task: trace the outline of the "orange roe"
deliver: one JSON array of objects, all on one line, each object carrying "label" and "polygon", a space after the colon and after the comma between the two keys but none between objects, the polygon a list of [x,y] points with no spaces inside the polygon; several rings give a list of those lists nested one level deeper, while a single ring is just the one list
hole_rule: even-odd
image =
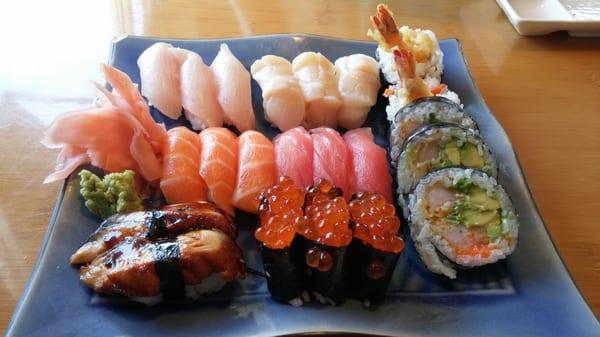
[{"label": "orange roe", "polygon": [[404,241],[397,235],[400,227],[400,221],[396,215],[396,211],[393,205],[386,203],[384,197],[376,193],[366,192],[361,192],[355,196],[349,205],[349,209],[354,227],[354,237],[360,239],[363,243],[385,252],[400,253],[404,247]]},{"label": "orange roe", "polygon": [[321,244],[336,247],[342,247],[348,245],[352,239],[352,232],[349,226],[350,216],[347,203],[343,197],[340,189],[335,187],[327,180],[321,179],[316,185],[310,188],[306,196],[306,204],[304,210],[308,221],[299,224],[297,231],[307,239]]},{"label": "orange roe", "polygon": [[297,187],[291,178],[286,177],[280,177],[277,183],[273,186],[263,191],[259,197],[260,203],[258,214],[260,223],[260,227],[255,232],[255,238],[269,248],[274,249],[282,249],[290,246],[295,236],[299,224],[306,222],[302,208],[304,203],[305,196],[305,192]]}]

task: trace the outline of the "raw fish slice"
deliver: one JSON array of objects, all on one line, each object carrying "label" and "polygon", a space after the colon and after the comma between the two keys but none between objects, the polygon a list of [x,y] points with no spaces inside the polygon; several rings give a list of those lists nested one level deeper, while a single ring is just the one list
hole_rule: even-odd
[{"label": "raw fish slice", "polygon": [[148,100],[149,104],[154,106],[162,113],[166,116],[172,119],[177,119],[181,114],[182,105],[180,89],[180,71],[181,63],[180,57],[172,51],[173,47],[170,44],[159,42],[146,49],[139,57],[137,63],[140,70],[141,88],[142,93]]},{"label": "raw fish slice", "polygon": [[284,176],[291,178],[298,187],[305,188],[313,185],[313,146],[310,134],[302,127],[297,127],[277,135],[273,141],[277,173],[277,177]]},{"label": "raw fish slice", "polygon": [[345,199],[349,199],[353,190],[354,181],[351,156],[343,139],[337,131],[332,128],[324,128],[311,129],[311,137],[314,151],[313,160],[313,178],[315,182],[322,178],[326,179],[336,186],[342,189]]},{"label": "raw fish slice", "polygon": [[221,44],[219,52],[213,61],[210,67],[213,72],[217,90],[219,103],[224,113],[224,119],[226,123],[231,123],[241,132],[248,130],[255,129],[255,118],[252,103],[250,80],[250,75],[244,66],[231,52],[226,44]]},{"label": "raw fish slice", "polygon": [[349,129],[358,128],[364,123],[371,108],[377,101],[377,96],[380,86],[379,69],[377,61],[369,56],[361,54],[355,54],[342,57],[335,61],[336,76],[339,90],[343,103],[342,107],[338,115],[338,121],[340,126]]},{"label": "raw fish slice", "polygon": [[247,131],[238,136],[238,166],[235,192],[232,198],[234,206],[244,211],[252,213],[257,213],[259,204],[258,195],[265,189],[270,187],[276,183],[276,174],[273,144],[261,133],[254,131]]},{"label": "raw fish slice", "polygon": [[105,99],[112,105],[134,116],[142,125],[156,153],[160,154],[163,142],[166,135],[166,130],[163,124],[156,123],[150,114],[148,106],[139,92],[138,88],[134,85],[129,76],[116,68],[105,64],[101,64],[101,70],[106,80],[113,88],[112,93],[108,92],[104,87],[97,84],[98,89],[103,93]]},{"label": "raw fish slice", "polygon": [[177,127],[168,131],[168,138],[165,144],[163,164],[163,174],[160,184],[160,188],[168,203],[181,203],[199,201],[205,201],[207,194],[207,187],[199,172],[201,145],[197,134],[184,127]]},{"label": "raw fish slice", "polygon": [[258,83],[262,90],[263,106],[266,119],[283,131],[288,130],[301,124],[305,115],[305,104],[303,95],[297,80],[293,75],[291,63],[285,59],[274,55],[266,55],[252,64],[251,69],[252,76]]},{"label": "raw fish slice", "polygon": [[201,155],[199,173],[206,183],[208,188],[208,199],[212,201],[220,208],[229,214],[234,216],[234,209],[232,203],[232,198],[234,191],[236,179],[238,147],[236,137],[232,132],[224,128],[207,128],[200,133],[201,150]]},{"label": "raw fish slice", "polygon": [[[48,177],[45,182],[51,182],[62,176],[67,176],[77,167],[73,164],[87,162],[83,159],[83,150],[84,148],[91,164],[101,168],[106,171],[113,172],[131,169],[141,174],[148,181],[156,180],[161,176],[159,159],[154,154],[150,144],[143,138],[141,124],[130,115],[114,107],[101,107],[67,113],[59,116],[46,132],[42,143],[50,148],[67,148],[57,159],[64,164],[60,174]],[[72,153],[70,149],[78,149]]]},{"label": "raw fish slice", "polygon": [[342,101],[337,87],[337,83],[334,66],[326,57],[319,53],[309,52],[304,52],[299,55],[293,60],[292,64],[294,75],[298,80],[304,96],[307,106],[306,105],[305,123],[308,129],[323,126],[334,128],[338,126],[338,112],[342,104]]},{"label": "raw fish slice", "polygon": [[199,55],[193,52],[181,49],[176,52],[184,53],[185,57],[181,67],[181,71],[180,80],[182,104],[185,116],[195,130],[201,130],[210,127],[222,126],[223,122],[223,112],[217,99],[217,91],[212,72]]},{"label": "raw fish slice", "polygon": [[388,203],[393,203],[392,194],[392,178],[389,172],[388,167],[386,151],[374,142],[374,138],[370,128],[361,128],[346,132],[343,137],[351,155],[355,178],[355,190],[351,193],[360,192],[374,192],[383,196]]}]

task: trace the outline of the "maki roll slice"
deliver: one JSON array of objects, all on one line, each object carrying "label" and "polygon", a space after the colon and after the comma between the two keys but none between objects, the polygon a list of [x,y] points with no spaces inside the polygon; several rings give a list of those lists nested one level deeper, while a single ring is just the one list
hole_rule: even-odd
[{"label": "maki roll slice", "polygon": [[281,177],[275,185],[263,191],[259,197],[260,203],[258,214],[260,225],[254,233],[261,253],[269,291],[275,300],[295,306],[299,306],[308,301],[308,296],[304,296],[304,263],[300,240],[296,233],[299,224],[306,221],[303,211],[305,192],[296,186],[293,180],[287,177]]},{"label": "maki roll slice", "polygon": [[446,98],[438,96],[431,96],[418,99],[398,110],[391,122],[390,127],[390,155],[393,165],[395,165],[402,150],[403,143],[414,131],[423,126],[438,123],[449,123],[456,124],[477,133],[477,126],[474,120],[461,107],[461,106]]},{"label": "maki roll slice", "polygon": [[446,167],[455,166],[478,169],[495,178],[497,177],[498,166],[488,147],[479,136],[470,130],[454,124],[443,123],[424,126],[418,129],[405,141],[397,163],[397,179],[399,199],[399,203],[402,207],[406,216],[409,216],[406,209],[407,203],[407,197],[419,180],[429,172]]},{"label": "maki roll slice", "polygon": [[412,239],[423,262],[430,271],[456,279],[456,268],[474,267],[490,264],[505,258],[516,249],[519,223],[513,206],[507,194],[494,178],[481,171],[461,168],[445,168],[431,173],[421,179],[409,197],[410,220],[409,225]]},{"label": "maki roll slice", "polygon": [[303,237],[304,257],[307,268],[307,285],[311,292],[319,302],[325,304],[338,305],[343,301],[345,294],[345,279],[346,273],[345,266],[346,253],[353,236],[352,232],[349,226],[350,216],[348,206],[341,189],[333,186],[330,182],[321,178],[317,183],[307,191],[304,211],[307,218],[307,222],[301,222],[298,228],[298,233]]},{"label": "maki roll slice", "polygon": [[400,221],[396,214],[395,206],[386,202],[385,198],[377,193],[364,192],[356,194],[349,204],[354,237],[349,250],[349,261],[351,261],[349,279],[354,296],[360,300],[367,306],[374,304],[379,304],[383,302],[399,256],[404,248],[404,241],[399,235]]}]

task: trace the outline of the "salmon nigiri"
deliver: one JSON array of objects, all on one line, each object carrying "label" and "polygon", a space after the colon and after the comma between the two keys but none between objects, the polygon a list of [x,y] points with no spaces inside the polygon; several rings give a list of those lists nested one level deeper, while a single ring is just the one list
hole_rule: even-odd
[{"label": "salmon nigiri", "polygon": [[252,213],[257,213],[259,204],[258,195],[265,189],[270,187],[276,183],[276,174],[274,154],[274,147],[270,140],[260,133],[255,131],[247,131],[238,136],[238,158],[236,188],[232,199],[234,206],[244,211]]},{"label": "salmon nigiri", "polygon": [[208,188],[208,199],[213,202],[221,209],[230,215],[234,215],[234,209],[232,203],[232,198],[235,186],[237,169],[237,140],[235,135],[227,129],[219,127],[212,127],[204,130],[200,133],[201,150],[200,164],[199,173],[206,183]]},{"label": "salmon nigiri", "polygon": [[242,63],[234,56],[226,44],[221,44],[219,52],[213,61],[210,67],[213,72],[217,90],[218,100],[223,110],[224,114],[225,123],[234,125],[240,132],[255,129],[255,118],[252,105],[250,73],[246,69]]},{"label": "salmon nigiri", "polygon": [[302,127],[296,127],[276,136],[273,142],[275,153],[277,176],[286,176],[292,179],[298,187],[305,188],[313,185],[313,147],[310,134]]},{"label": "salmon nigiri", "polygon": [[171,204],[199,201],[205,201],[207,197],[207,187],[199,172],[201,147],[200,140],[197,134],[184,127],[176,127],[167,132],[168,137],[165,143],[163,162],[163,174],[160,183],[160,188],[167,202]]},{"label": "salmon nigiri", "polygon": [[370,128],[360,128],[346,132],[343,137],[351,155],[355,178],[355,190],[350,193],[359,192],[375,192],[383,196],[388,203],[392,203],[392,178],[389,172],[387,160],[386,151],[374,142],[374,138]]},{"label": "salmon nigiri", "polygon": [[351,159],[349,152],[343,139],[337,131],[330,128],[322,127],[311,130],[311,136],[314,150],[313,155],[313,177],[315,182],[322,178],[326,179],[338,187],[342,189],[345,198],[349,199],[353,190],[354,178]]}]

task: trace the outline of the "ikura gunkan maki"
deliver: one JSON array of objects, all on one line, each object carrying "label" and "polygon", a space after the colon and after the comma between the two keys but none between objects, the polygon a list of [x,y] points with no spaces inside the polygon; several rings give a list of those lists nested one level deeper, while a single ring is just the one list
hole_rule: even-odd
[{"label": "ikura gunkan maki", "polygon": [[516,247],[519,223],[512,204],[507,194],[494,178],[481,171],[471,169],[453,168],[445,168],[429,174],[421,179],[409,197],[410,219],[409,223],[412,239],[422,260],[430,271],[455,279],[456,275],[455,267],[474,267],[493,263],[510,255]]},{"label": "ikura gunkan maki", "polygon": [[303,208],[305,197],[305,192],[294,184],[293,180],[287,177],[281,177],[275,185],[263,191],[259,197],[260,203],[258,215],[261,226],[255,231],[255,237],[259,243],[259,248],[261,253],[269,291],[275,300],[297,306],[301,305],[309,300],[304,291],[304,276],[305,270],[300,239],[296,234],[299,224],[307,221],[304,215]]},{"label": "ikura gunkan maki", "polygon": [[399,256],[404,247],[404,241],[398,236],[400,225],[400,221],[396,214],[395,206],[386,202],[383,196],[375,193],[364,192],[356,194],[349,204],[349,208],[351,216],[351,222],[354,232],[354,238],[349,249],[349,260],[352,261],[350,268],[349,278],[353,294],[367,306],[383,302],[388,287]]},{"label": "ikura gunkan maki", "polygon": [[308,288],[318,301],[325,304],[338,305],[344,300],[345,290],[346,265],[345,261],[347,248],[352,239],[353,235],[349,226],[350,216],[347,203],[343,197],[342,190],[334,186],[325,179],[321,179],[312,187],[307,192],[304,211],[308,221],[299,223],[298,232],[302,237],[304,242],[305,255],[304,255],[307,268],[307,284]]}]

